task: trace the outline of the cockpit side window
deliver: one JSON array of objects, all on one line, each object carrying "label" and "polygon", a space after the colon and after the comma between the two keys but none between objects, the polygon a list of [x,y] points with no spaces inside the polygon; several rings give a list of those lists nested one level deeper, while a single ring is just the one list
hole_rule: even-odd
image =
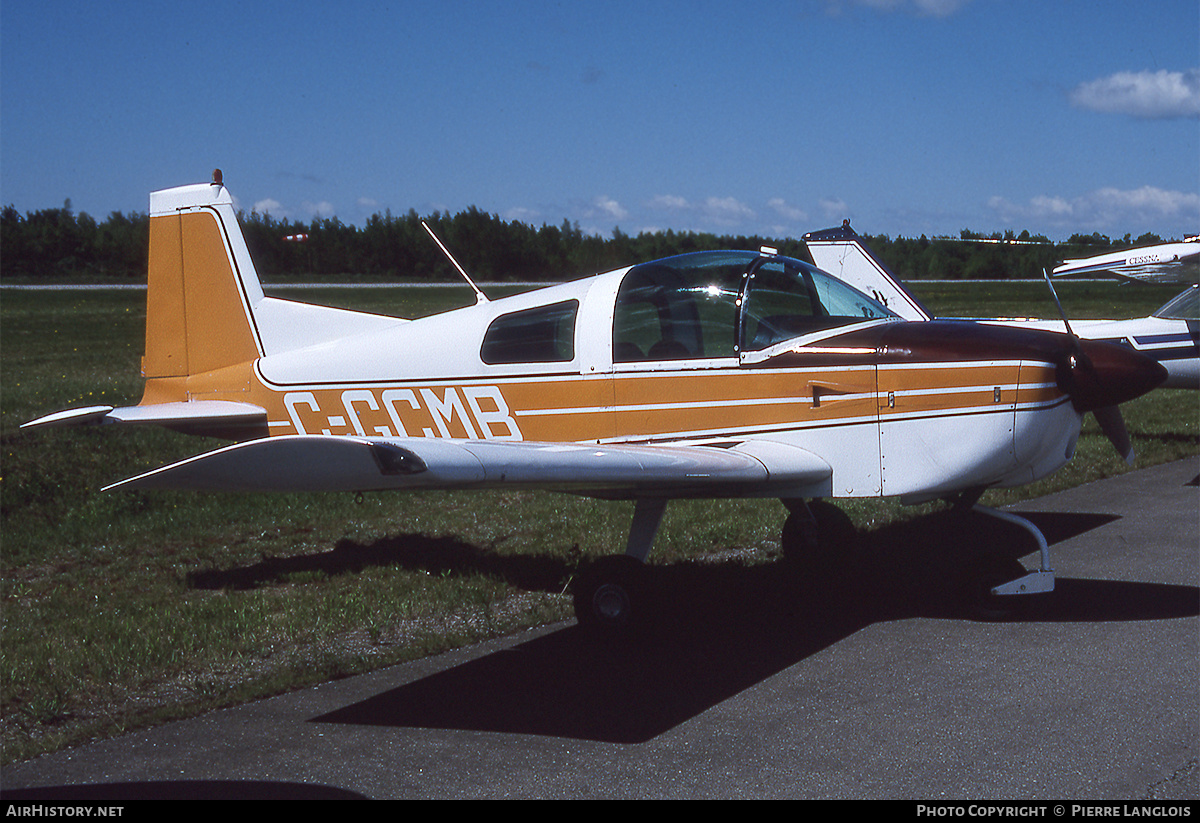
[{"label": "cockpit side window", "polygon": [[613,362],[630,362],[733,357],[737,354],[738,298],[743,265],[732,265],[714,256],[693,259],[706,265],[676,266],[661,262],[635,267],[625,276],[616,299],[613,333]]},{"label": "cockpit side window", "polygon": [[503,315],[493,321],[486,332],[480,352],[481,359],[488,364],[501,364],[555,362],[568,362],[574,359],[574,342],[575,324],[579,301],[571,300]]},{"label": "cockpit side window", "polygon": [[819,318],[825,315],[810,278],[791,276],[773,267],[765,267],[752,275],[749,285],[749,298],[744,319],[744,349],[750,351],[760,350],[783,340],[798,336],[818,328]]}]

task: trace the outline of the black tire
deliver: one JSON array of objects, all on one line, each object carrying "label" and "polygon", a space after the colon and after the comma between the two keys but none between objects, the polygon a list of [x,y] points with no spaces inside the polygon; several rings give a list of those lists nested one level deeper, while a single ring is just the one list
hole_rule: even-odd
[{"label": "black tire", "polygon": [[807,503],[807,512],[804,506],[789,505],[790,513],[785,521],[781,537],[781,546],[785,562],[797,570],[807,569],[816,572],[828,571],[853,551],[858,542],[857,530],[848,516],[838,506],[818,500]]},{"label": "black tire", "polygon": [[1031,604],[1030,598],[1039,595],[996,595],[991,592],[992,587],[1020,578],[1026,574],[1026,570],[1020,562],[1012,559],[994,558],[980,558],[969,568],[963,589],[966,608],[974,618],[989,621],[1002,621],[1020,616]]},{"label": "black tire", "polygon": [[823,500],[815,500],[808,504],[818,526],[818,541],[823,550],[838,553],[851,551],[857,546],[859,539],[857,529],[848,515],[836,505]]},{"label": "black tire", "polygon": [[577,576],[573,586],[574,609],[579,626],[589,633],[604,636],[627,636],[644,628],[648,620],[649,606],[645,590],[646,571],[642,562],[627,555],[615,555],[602,558],[583,568]]}]

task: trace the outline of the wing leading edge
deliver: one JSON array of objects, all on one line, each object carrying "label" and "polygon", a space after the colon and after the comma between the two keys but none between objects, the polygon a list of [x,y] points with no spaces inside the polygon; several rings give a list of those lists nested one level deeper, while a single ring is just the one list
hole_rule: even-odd
[{"label": "wing leading edge", "polygon": [[780,495],[785,491],[806,496],[827,496],[831,487],[831,466],[819,456],[791,445],[756,440],[707,445],[663,445],[548,443],[538,442],[294,435],[259,439],[231,445],[111,485],[106,489],[162,489],[249,492],[371,491],[409,489],[439,489],[526,486],[602,497]]}]

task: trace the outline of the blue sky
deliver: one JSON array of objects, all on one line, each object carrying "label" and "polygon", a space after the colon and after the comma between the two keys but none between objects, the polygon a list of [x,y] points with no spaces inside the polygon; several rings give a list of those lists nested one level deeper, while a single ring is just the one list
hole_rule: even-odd
[{"label": "blue sky", "polygon": [[570,221],[599,234],[667,229],[793,237],[849,219],[861,233],[913,236],[1028,229],[1059,241],[1077,232],[1182,237],[1200,232],[1200,5],[1196,1],[1032,0],[793,0],[789,2],[564,1],[306,2],[111,3],[4,0],[0,3],[0,202],[25,212],[64,204],[103,220],[110,212],[145,212],[149,190],[207,180],[217,166],[241,208],[307,222],[317,215],[359,225],[374,212],[459,211],[469,206],[536,225]]}]

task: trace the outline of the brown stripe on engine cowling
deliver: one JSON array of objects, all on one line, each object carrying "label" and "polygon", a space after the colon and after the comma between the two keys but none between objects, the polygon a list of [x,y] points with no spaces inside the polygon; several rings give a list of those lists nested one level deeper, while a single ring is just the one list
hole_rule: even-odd
[{"label": "brown stripe on engine cowling", "polygon": [[928,321],[891,323],[856,329],[783,352],[757,365],[770,368],[826,365],[931,363],[993,360],[1034,359],[1057,363],[1068,355],[1073,341],[1065,334],[962,321]]},{"label": "brown stripe on engine cowling", "polygon": [[1154,360],[1124,345],[1079,339],[1065,333],[965,321],[929,321],[892,323],[853,330],[787,351],[758,365],[766,368],[853,365],[873,363],[878,365],[1013,360],[1050,362],[1055,365],[1059,388],[1070,396],[1077,411],[1084,412],[1123,403],[1152,390],[1166,379],[1166,370]]}]

